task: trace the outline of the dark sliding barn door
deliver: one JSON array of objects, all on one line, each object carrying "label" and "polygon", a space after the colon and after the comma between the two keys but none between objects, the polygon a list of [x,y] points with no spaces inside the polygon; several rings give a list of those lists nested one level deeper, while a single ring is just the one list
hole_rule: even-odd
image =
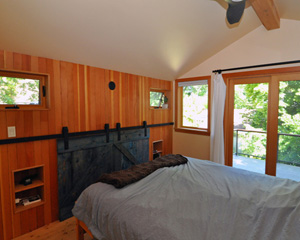
[{"label": "dark sliding barn door", "polygon": [[133,165],[149,161],[149,130],[146,137],[144,128],[138,130],[121,131],[121,138],[119,141],[117,132],[110,133],[109,142],[106,142],[106,135],[100,136],[94,136],[75,138],[69,140],[69,149],[65,150],[64,147],[64,140],[57,140],[58,166],[58,180],[59,202],[59,219],[62,221],[72,216],[72,209],[76,200],[84,189],[97,181],[101,174],[128,168]]}]

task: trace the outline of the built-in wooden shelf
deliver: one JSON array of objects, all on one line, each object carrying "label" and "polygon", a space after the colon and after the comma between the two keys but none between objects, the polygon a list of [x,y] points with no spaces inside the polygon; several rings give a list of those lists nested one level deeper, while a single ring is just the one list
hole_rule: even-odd
[{"label": "built-in wooden shelf", "polygon": [[[39,165],[41,166],[37,166],[26,168],[15,170],[12,173],[12,179],[13,193],[12,198],[14,205],[14,211],[15,213],[27,210],[44,204],[44,165]],[[22,199],[31,197],[36,195],[40,195],[40,201],[36,202],[30,204],[25,206],[23,205],[19,205],[16,203],[16,199]],[[29,183],[25,184],[25,179],[29,179]]]},{"label": "built-in wooden shelf", "polygon": [[32,180],[32,184],[25,186],[21,184],[16,184],[15,187],[15,193],[24,191],[34,188],[39,187],[44,185],[44,182],[38,179],[34,179],[36,180]]},{"label": "built-in wooden shelf", "polygon": [[152,142],[153,146],[153,159],[158,158],[156,157],[161,157],[163,154],[163,140],[156,140],[158,141],[154,141]]},{"label": "built-in wooden shelf", "polygon": [[40,206],[44,204],[44,202],[42,199],[41,202],[34,203],[26,206],[16,206],[15,213],[21,212],[26,210]]}]

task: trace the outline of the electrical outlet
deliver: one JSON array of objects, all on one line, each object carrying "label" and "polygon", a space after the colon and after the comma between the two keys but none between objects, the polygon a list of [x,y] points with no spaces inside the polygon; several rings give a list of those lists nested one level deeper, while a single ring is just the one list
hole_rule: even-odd
[{"label": "electrical outlet", "polygon": [[10,126],[12,127],[8,127],[8,137],[16,137],[16,130],[15,126]]}]

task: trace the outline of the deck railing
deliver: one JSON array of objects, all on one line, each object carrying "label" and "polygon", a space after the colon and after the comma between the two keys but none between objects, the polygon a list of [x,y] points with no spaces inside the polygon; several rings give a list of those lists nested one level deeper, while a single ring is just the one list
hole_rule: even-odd
[{"label": "deck railing", "polygon": [[[239,132],[252,133],[263,134],[267,134],[267,132],[263,131],[252,130],[238,129],[234,129],[235,135],[235,140],[234,138],[235,144],[235,150],[234,154],[237,155],[235,156],[242,155],[259,159],[265,159],[265,157],[263,156],[259,156],[247,153],[239,152]],[[282,163],[292,165],[300,166],[300,158],[298,159],[293,159],[293,161],[281,160],[279,158],[279,144],[280,136],[285,136],[299,138],[300,136],[300,135],[295,134],[279,133],[278,132],[278,136],[277,157],[277,161],[278,163]],[[300,151],[299,149],[295,149],[294,151]]]}]

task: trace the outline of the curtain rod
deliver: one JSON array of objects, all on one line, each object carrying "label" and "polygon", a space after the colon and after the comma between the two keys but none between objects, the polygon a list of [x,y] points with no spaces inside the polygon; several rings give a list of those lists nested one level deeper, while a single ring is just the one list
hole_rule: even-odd
[{"label": "curtain rod", "polygon": [[300,60],[295,60],[293,61],[280,62],[265,64],[257,65],[247,66],[234,68],[222,69],[215,70],[211,71],[214,73],[218,73],[220,74],[222,72],[226,71],[230,71],[246,69],[253,68],[266,67],[271,66],[282,65],[289,64],[300,63]]}]

